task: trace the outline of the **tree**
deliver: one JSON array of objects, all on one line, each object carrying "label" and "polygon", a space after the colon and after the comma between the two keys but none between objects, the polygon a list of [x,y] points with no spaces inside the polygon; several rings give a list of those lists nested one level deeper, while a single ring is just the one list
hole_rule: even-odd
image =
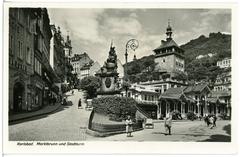
[{"label": "tree", "polygon": [[100,80],[98,77],[93,76],[90,76],[83,78],[80,83],[80,89],[85,90],[86,90],[87,94],[87,98],[91,98],[89,99],[96,97],[97,95],[97,90],[100,86],[101,85]]}]

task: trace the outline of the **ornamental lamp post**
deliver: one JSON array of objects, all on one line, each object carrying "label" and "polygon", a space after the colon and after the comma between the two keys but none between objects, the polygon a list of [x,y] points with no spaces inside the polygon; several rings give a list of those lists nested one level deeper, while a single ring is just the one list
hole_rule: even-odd
[{"label": "ornamental lamp post", "polygon": [[125,68],[125,77],[127,80],[126,74],[127,76],[127,67],[128,59],[127,61],[128,57],[127,59],[128,55],[128,49],[132,49],[134,51],[138,48],[139,44],[138,40],[134,39],[130,39],[126,44],[125,59],[126,63]]},{"label": "ornamental lamp post", "polygon": [[[128,59],[127,61],[128,57],[127,59],[128,55],[128,49],[130,49],[134,51],[138,48],[139,44],[138,40],[134,39],[130,39],[126,44],[125,59],[126,63],[125,64],[124,77],[126,82],[128,82],[127,73],[127,67]],[[127,96],[127,88],[128,88],[126,84],[126,98]]]}]

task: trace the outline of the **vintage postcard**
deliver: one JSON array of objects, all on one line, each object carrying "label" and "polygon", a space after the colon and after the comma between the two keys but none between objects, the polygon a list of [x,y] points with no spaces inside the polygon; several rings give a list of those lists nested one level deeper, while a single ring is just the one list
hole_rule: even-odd
[{"label": "vintage postcard", "polygon": [[112,4],[108,3],[96,4],[40,3],[13,3],[9,2],[4,5],[4,92],[3,116],[4,128],[4,153],[102,153],[106,154],[121,153],[182,154],[229,154],[236,153],[237,112],[238,108],[234,100],[234,91],[233,80],[235,62],[236,46],[236,8],[235,4],[173,4],[149,3],[145,4],[129,3]]}]

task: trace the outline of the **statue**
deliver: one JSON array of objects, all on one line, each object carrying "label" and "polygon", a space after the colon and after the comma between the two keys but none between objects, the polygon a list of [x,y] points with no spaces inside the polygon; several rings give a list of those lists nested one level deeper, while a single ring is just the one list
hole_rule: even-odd
[{"label": "statue", "polygon": [[117,57],[115,49],[116,48],[112,46],[112,42],[111,44],[109,54],[107,59],[104,63],[104,64],[101,69],[96,75],[97,77],[98,75],[101,79],[101,86],[99,91],[99,95],[101,95],[105,94],[110,95],[118,93],[120,93],[120,91],[118,91],[118,87],[119,88],[117,84],[118,75],[117,70]]}]

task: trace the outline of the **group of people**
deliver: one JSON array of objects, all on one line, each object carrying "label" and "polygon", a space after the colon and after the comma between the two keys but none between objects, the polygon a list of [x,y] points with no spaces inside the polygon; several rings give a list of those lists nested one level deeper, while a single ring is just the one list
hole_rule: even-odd
[{"label": "group of people", "polygon": [[[170,113],[168,113],[164,119],[165,135],[171,135],[172,121],[172,114]],[[216,123],[217,119],[216,115],[206,115],[205,117],[204,115],[204,120],[208,127],[210,126],[210,129],[213,129],[211,128],[216,127]],[[132,121],[130,116],[127,116],[126,123],[126,129],[127,137],[132,137],[133,127],[133,121]]]},{"label": "group of people", "polygon": [[208,127],[210,126],[210,129],[214,128],[212,127],[216,127],[216,125],[217,117],[214,115],[206,115],[204,118],[204,120]]},{"label": "group of people", "polygon": [[[172,119],[172,114],[169,113],[164,120],[164,124],[165,130],[166,131],[165,135],[171,135]],[[132,116],[128,115],[125,123],[126,125],[126,131],[127,137],[132,137],[133,127],[133,120],[132,122],[131,117]]]}]

